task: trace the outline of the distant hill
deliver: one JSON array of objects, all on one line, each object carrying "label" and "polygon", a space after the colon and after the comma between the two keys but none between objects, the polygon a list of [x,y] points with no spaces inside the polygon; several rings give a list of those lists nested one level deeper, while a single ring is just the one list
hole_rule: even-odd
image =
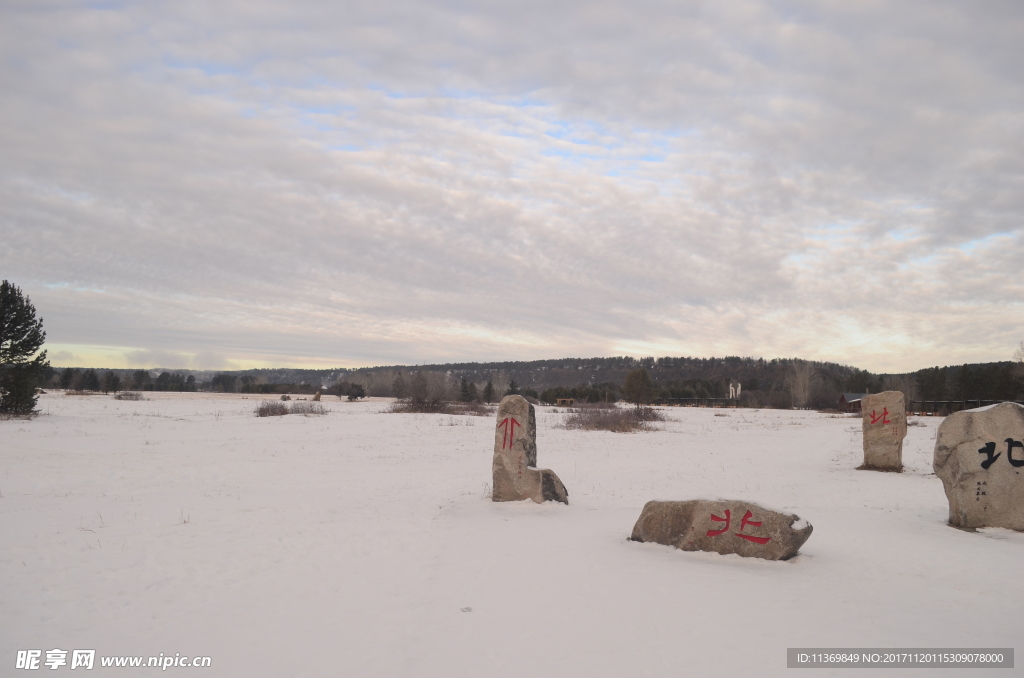
[{"label": "distant hill", "polygon": [[[1002,362],[928,368],[905,374],[876,374],[839,363],[806,361],[794,359],[662,357],[641,358],[621,357],[567,358],[534,361],[478,362],[406,366],[402,365],[367,367],[354,370],[281,368],[226,371],[155,369],[146,371],[152,378],[142,388],[160,390],[157,377],[165,372],[182,377],[159,382],[180,385],[191,374],[198,390],[225,390],[268,393],[286,390],[327,390],[351,383],[361,384],[370,396],[390,396],[394,376],[421,371],[444,373],[457,382],[464,378],[481,388],[490,380],[498,394],[506,392],[513,380],[520,389],[539,396],[570,393],[579,397],[615,398],[628,372],[642,367],[648,370],[656,387],[657,398],[726,397],[730,380],[741,382],[743,403],[754,406],[791,407],[798,390],[794,382],[798,366],[805,366],[804,404],[813,407],[833,407],[842,392],[864,393],[892,389],[908,393],[914,400],[1024,400],[1024,371],[1020,363]],[[57,386],[62,370],[52,370],[43,385]],[[139,370],[112,370],[123,379],[130,379]]]}]

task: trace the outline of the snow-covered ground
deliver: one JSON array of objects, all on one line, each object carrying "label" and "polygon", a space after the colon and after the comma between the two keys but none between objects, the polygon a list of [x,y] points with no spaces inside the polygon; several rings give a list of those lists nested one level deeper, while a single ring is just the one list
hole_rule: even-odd
[{"label": "snow-covered ground", "polygon": [[[211,656],[210,669],[168,668],[169,672],[224,676],[771,676],[806,672],[786,668],[786,647],[1012,647],[1022,634],[1024,535],[996,529],[970,533],[950,528],[941,482],[930,472],[937,418],[914,418],[905,443],[903,474],[855,471],[862,459],[859,419],[810,412],[670,408],[662,431],[629,435],[559,429],[561,415],[540,407],[538,421],[539,462],[565,481],[571,505],[489,502],[493,418],[383,413],[387,403],[326,400],[327,416],[255,418],[255,397],[152,393],[142,402],[54,394],[43,395],[37,419],[0,421],[0,675],[12,675],[18,649],[90,649],[105,655]],[[738,498],[797,513],[814,524],[814,532],[797,558],[782,563],[692,552],[626,540],[645,502],[651,499]],[[155,671],[96,667],[91,675],[138,675]],[[1001,675],[1018,671],[955,671],[955,675]],[[809,670],[806,675],[848,675],[843,670]],[[907,678],[934,670],[891,671]]]}]

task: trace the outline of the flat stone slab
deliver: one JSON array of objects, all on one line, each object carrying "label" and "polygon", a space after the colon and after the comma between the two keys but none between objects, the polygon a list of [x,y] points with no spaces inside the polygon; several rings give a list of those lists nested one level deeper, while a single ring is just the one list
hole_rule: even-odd
[{"label": "flat stone slab", "polygon": [[537,469],[536,420],[535,409],[526,399],[517,394],[504,397],[498,406],[492,469],[493,486],[492,501],[516,501],[531,499],[539,503],[552,500],[568,504],[568,492],[556,474],[548,469]]},{"label": "flat stone slab", "polygon": [[860,469],[890,471],[902,471],[902,445],[907,433],[907,424],[904,393],[897,391],[886,391],[865,396],[861,402],[864,462]]},{"label": "flat stone slab", "polygon": [[773,511],[750,502],[691,500],[687,501],[648,501],[632,531],[631,540],[669,545],[687,551],[705,551],[775,560],[784,560],[793,557],[807,540],[813,529],[811,525],[797,516]]},{"label": "flat stone slab", "polygon": [[1001,527],[1020,531],[1024,530],[1024,407],[1015,403],[1003,403],[996,405],[950,414],[938,428],[932,467],[942,481],[949,505],[949,524],[960,528]]}]

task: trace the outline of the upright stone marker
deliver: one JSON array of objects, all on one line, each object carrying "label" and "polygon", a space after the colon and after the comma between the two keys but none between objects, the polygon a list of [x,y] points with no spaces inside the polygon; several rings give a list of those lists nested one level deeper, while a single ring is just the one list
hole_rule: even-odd
[{"label": "upright stone marker", "polygon": [[890,471],[902,471],[902,444],[907,432],[907,425],[904,394],[898,391],[887,391],[879,393],[866,395],[861,402],[864,462],[860,469]]},{"label": "upright stone marker", "polygon": [[539,503],[550,500],[559,501],[568,504],[567,491],[557,476],[551,470],[533,468],[537,465],[536,417],[534,408],[523,396],[512,395],[504,397],[498,406],[493,460],[492,465],[493,484],[492,501],[515,501],[531,499]]},{"label": "upright stone marker", "polygon": [[813,527],[795,515],[776,512],[748,502],[691,500],[687,501],[651,501],[647,503],[633,529],[630,539],[634,541],[660,543],[688,551],[707,551],[773,560],[787,559],[795,555],[811,534]]},{"label": "upright stone marker", "polygon": [[1024,531],[1024,407],[1015,403],[1003,403],[948,415],[938,429],[933,460],[934,471],[942,481],[949,504],[949,524],[957,527],[970,528],[989,526]]}]

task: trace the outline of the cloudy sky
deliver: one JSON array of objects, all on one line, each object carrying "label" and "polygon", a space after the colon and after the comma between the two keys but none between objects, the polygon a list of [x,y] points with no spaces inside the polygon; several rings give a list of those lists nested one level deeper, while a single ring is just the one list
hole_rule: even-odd
[{"label": "cloudy sky", "polygon": [[23,288],[43,316],[54,365],[181,367],[341,366],[606,355],[799,357],[837,361],[880,372],[1009,358],[1024,333],[1024,8],[1021,2],[618,2],[192,1],[131,3],[4,0],[0,12],[0,274]]}]

